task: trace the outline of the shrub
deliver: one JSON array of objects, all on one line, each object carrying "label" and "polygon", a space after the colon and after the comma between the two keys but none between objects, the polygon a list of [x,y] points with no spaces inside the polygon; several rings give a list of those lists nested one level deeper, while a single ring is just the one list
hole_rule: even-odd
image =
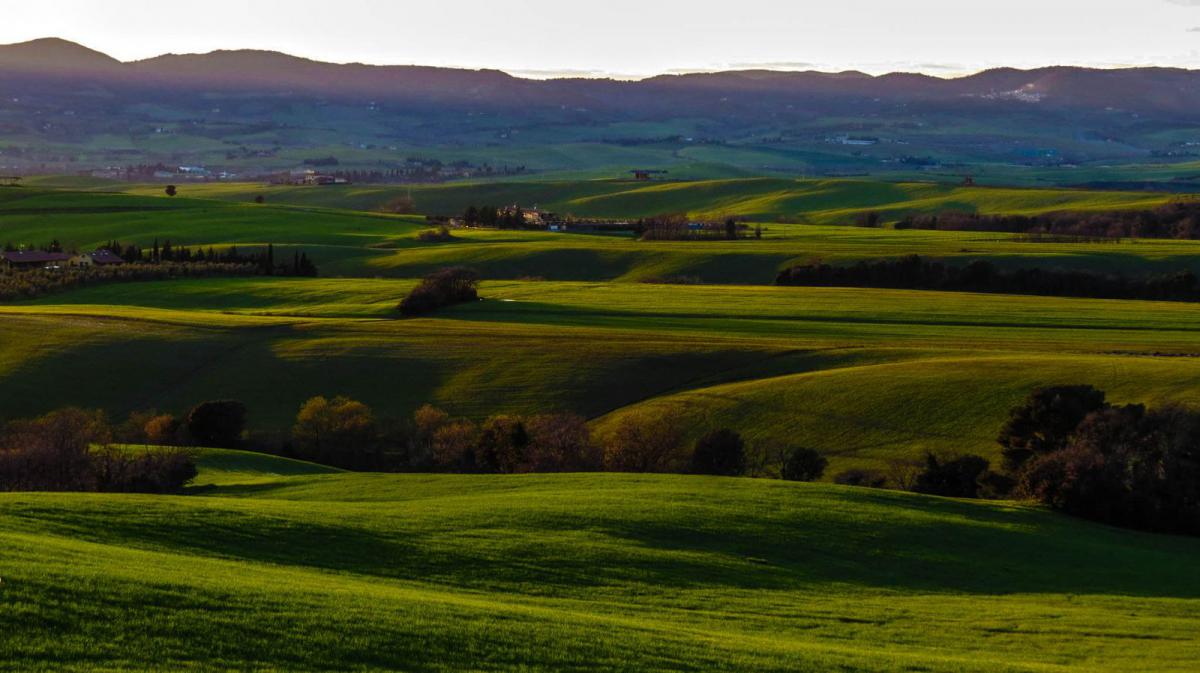
[{"label": "shrub", "polygon": [[606,469],[619,472],[669,472],[679,470],[687,458],[684,449],[682,423],[673,415],[653,415],[647,412],[624,415],[605,441],[604,462]]},{"label": "shrub", "polygon": [[440,270],[426,276],[422,281],[399,305],[400,312],[407,316],[420,315],[452,304],[476,301],[478,297],[477,286],[479,278],[477,272],[461,267],[454,267]]},{"label": "shrub", "polygon": [[199,445],[220,448],[236,448],[240,445],[246,422],[246,407],[242,402],[234,400],[207,401],[198,405],[189,412],[186,422],[187,430]]},{"label": "shrub", "polygon": [[932,453],[926,453],[924,470],[918,474],[912,488],[915,492],[948,497],[975,498],[979,496],[980,489],[979,480],[988,471],[989,463],[986,459],[973,455],[966,455],[953,458],[940,458]]},{"label": "shrub", "polygon": [[166,414],[161,414],[148,418],[143,427],[143,435],[147,444],[161,446],[168,446],[181,444],[182,424],[174,415]]},{"label": "shrub", "polygon": [[434,464],[445,469],[472,472],[477,470],[475,451],[479,430],[475,424],[467,420],[455,420],[442,425],[435,430],[432,437],[432,454]]},{"label": "shrub", "polygon": [[527,459],[527,470],[537,472],[592,471],[603,467],[603,451],[592,441],[586,418],[573,414],[543,414],[528,419],[525,424],[530,438]]},{"label": "shrub", "polygon": [[886,477],[880,472],[876,470],[860,469],[850,469],[839,473],[833,477],[834,483],[842,485],[872,488],[884,488],[887,483]]},{"label": "shrub", "polygon": [[475,452],[475,466],[478,471],[490,473],[512,473],[528,471],[527,454],[530,442],[529,435],[522,420],[518,417],[502,415],[488,418],[481,427]]},{"label": "shrub", "polygon": [[378,427],[371,409],[363,403],[344,397],[336,397],[331,400],[319,396],[309,399],[300,407],[292,433],[293,441],[298,456],[333,466],[355,469],[378,467],[377,452]]},{"label": "shrub", "polygon": [[1013,409],[997,440],[1001,444],[1005,469],[1013,473],[1018,472],[1024,463],[1034,456],[1047,454],[1064,448],[1080,422],[1089,414],[1106,406],[1105,393],[1089,385],[1077,385],[1041,388],[1034,391],[1021,406]]},{"label": "shrub", "polygon": [[150,451],[139,453],[111,448],[112,431],[101,412],[70,408],[56,411],[36,419],[11,423],[0,438],[0,490],[47,491],[96,491],[162,493],[177,491],[197,475],[191,455],[181,451]]},{"label": "shrub", "polygon": [[703,436],[696,443],[691,462],[691,472],[698,474],[729,476],[739,476],[745,473],[746,458],[744,441],[737,432],[727,429],[718,429]]},{"label": "shrub", "polygon": [[790,481],[810,482],[818,480],[823,476],[829,461],[818,451],[807,448],[796,448],[789,452],[781,470],[781,478]]}]

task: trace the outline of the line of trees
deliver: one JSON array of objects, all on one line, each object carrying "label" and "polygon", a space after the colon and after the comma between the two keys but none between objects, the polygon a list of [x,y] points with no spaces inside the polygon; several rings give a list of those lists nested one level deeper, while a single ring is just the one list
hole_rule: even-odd
[{"label": "line of trees", "polygon": [[[639,219],[635,224],[634,231],[644,241],[691,240],[737,240],[751,234],[749,226],[732,218],[709,221],[693,221],[684,213],[662,215]],[[756,226],[751,233],[756,238],[762,238],[762,226]]]},{"label": "line of trees", "polygon": [[465,225],[470,226],[506,229],[542,228],[528,226],[523,209],[519,206],[507,208],[499,208],[489,205],[478,206],[472,205],[467,207],[463,215],[463,221]]},{"label": "line of trees", "polygon": [[1018,215],[988,215],[950,211],[929,215],[915,215],[904,218],[895,225],[897,229],[925,229],[955,231],[979,231],[1088,237],[1129,238],[1200,239],[1200,200],[1177,200],[1156,208],[1139,210],[1083,211],[1067,211],[1030,216]]},{"label": "line of trees", "polygon": [[781,271],[776,278],[776,285],[859,287],[1005,293],[1077,297],[1185,301],[1200,301],[1200,279],[1190,271],[1135,277],[1094,272],[1036,268],[1003,270],[988,261],[978,260],[962,266],[950,265],[911,255],[895,260],[864,261],[848,266],[820,264],[795,266]]}]

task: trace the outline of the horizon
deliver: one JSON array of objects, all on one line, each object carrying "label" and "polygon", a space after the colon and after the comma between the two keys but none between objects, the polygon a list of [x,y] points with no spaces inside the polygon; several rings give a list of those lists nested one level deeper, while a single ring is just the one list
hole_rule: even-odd
[{"label": "horizon", "polygon": [[0,47],[18,47],[50,42],[61,42],[95,52],[126,65],[169,56],[204,56],[221,53],[258,53],[277,54],[291,58],[329,65],[350,66],[435,68],[451,70],[498,71],[519,79],[546,81],[562,79],[609,79],[621,81],[640,81],[667,76],[748,72],[771,72],[787,74],[808,73],[828,75],[856,74],[876,78],[902,74],[919,75],[942,80],[962,79],[992,71],[1009,69],[1025,72],[1061,68],[1096,70],[1167,69],[1200,72],[1200,63],[1195,67],[1142,64],[1086,65],[1067,63],[1049,63],[1027,66],[993,65],[980,69],[957,72],[925,72],[918,70],[898,70],[871,72],[858,69],[785,68],[782,63],[770,68],[768,64],[741,64],[747,66],[722,69],[675,70],[641,75],[626,75],[563,70],[525,71],[507,70],[502,68],[441,65],[417,62],[409,63],[371,63],[359,61],[327,61],[298,53],[253,47],[224,47],[206,51],[164,52],[140,58],[125,60],[94,46],[59,36],[48,35],[12,43],[0,43]]},{"label": "horizon", "polygon": [[307,0],[298,0],[286,14],[271,7],[213,0],[202,14],[133,0],[96,6],[79,0],[53,0],[21,9],[21,20],[0,26],[0,43],[18,43],[51,36],[82,44],[127,63],[160,55],[246,49],[278,52],[324,62],[500,70],[522,78],[547,79],[569,77],[640,79],[661,75],[748,70],[886,73],[905,72],[953,78],[1005,66],[1024,70],[1058,66],[1109,69],[1131,67],[1200,68],[1200,0],[1105,1],[1063,0],[1050,6],[1034,0],[1018,0],[999,6],[973,7],[969,16],[950,0],[922,0],[899,7],[866,0],[848,0],[835,6],[778,8],[765,0],[748,0],[735,15],[716,2],[664,2],[645,8],[629,0],[615,0],[599,10],[564,7],[542,0],[489,4],[474,0],[453,0],[438,7],[379,5],[363,0],[346,0],[335,13]]}]

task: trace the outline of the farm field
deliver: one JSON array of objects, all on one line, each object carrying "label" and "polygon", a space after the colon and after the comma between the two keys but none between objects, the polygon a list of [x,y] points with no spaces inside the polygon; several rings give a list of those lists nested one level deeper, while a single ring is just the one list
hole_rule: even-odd
[{"label": "farm field", "polygon": [[1200,652],[1195,619],[1200,587],[1192,566],[1200,548],[1195,540],[1122,531],[1007,502],[981,503],[833,486],[708,477],[615,475],[481,476],[352,474],[262,456],[216,451],[202,453],[198,484],[184,497],[70,494],[0,494],[1,669],[75,671],[209,669],[279,671],[385,670],[664,671],[684,670],[1018,672],[1191,671]]},{"label": "farm field", "polygon": [[625,413],[668,408],[685,416],[697,434],[714,427],[732,427],[762,448],[799,443],[826,451],[836,468],[881,466],[928,451],[971,451],[995,458],[994,436],[1012,406],[1039,385],[1088,382],[1108,390],[1116,402],[1200,402],[1200,317],[1191,304],[888,290],[522,281],[485,281],[482,302],[448,309],[430,318],[398,320],[394,305],[412,286],[412,281],[377,279],[191,279],[97,286],[1,307],[0,405],[28,415],[66,404],[103,406],[118,414],[153,406],[174,412],[222,394],[244,400],[259,431],[284,431],[305,398],[342,393],[369,403],[381,414],[403,417],[427,401],[467,416],[561,410],[582,413],[603,430]]},{"label": "farm field", "polygon": [[[0,242],[41,246],[54,237],[67,247],[89,250],[115,239],[148,247],[156,241],[196,247],[257,246],[273,243],[282,256],[303,250],[317,261],[323,276],[416,277],[447,265],[468,264],[490,279],[546,278],[553,280],[639,280],[683,276],[711,283],[771,283],[781,267],[818,260],[835,263],[917,254],[963,262],[985,258],[1003,267],[1044,266],[1141,274],[1189,268],[1200,272],[1200,243],[1191,241],[1147,240],[1095,243],[1031,243],[1011,235],[973,232],[904,231],[826,225],[765,222],[762,240],[691,242],[640,242],[629,237],[520,231],[456,230],[450,242],[419,242],[415,234],[428,226],[423,218],[311,206],[264,205],[180,196],[176,198],[21,188],[0,191]],[[998,212],[1026,212],[1028,208],[1054,209],[1064,204],[1027,195],[994,206]],[[1062,192],[1072,196],[1085,195],[1097,204],[1120,202],[1121,194]],[[1167,196],[1138,194],[1127,205],[1161,203]],[[827,219],[840,225],[853,222],[853,213],[843,212]],[[309,187],[307,194],[333,194],[319,189]],[[818,208],[817,201],[803,201],[807,207]]]}]

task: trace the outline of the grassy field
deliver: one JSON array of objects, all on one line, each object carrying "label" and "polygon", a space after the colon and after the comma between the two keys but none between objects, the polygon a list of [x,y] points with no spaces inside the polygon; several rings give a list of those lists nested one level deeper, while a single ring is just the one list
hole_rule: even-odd
[{"label": "grassy field", "polygon": [[849,671],[1014,672],[1191,671],[1200,653],[1196,619],[1200,586],[1193,568],[1200,542],[1106,528],[1012,503],[976,503],[830,486],[702,477],[598,475],[502,477],[358,475],[234,452],[207,452],[192,495],[178,497],[48,494],[0,494],[0,670],[512,671]]},{"label": "grassy field", "polygon": [[[1155,193],[1016,188],[972,187],[924,182],[889,182],[849,179],[749,178],[659,182],[600,180],[488,182],[458,182],[438,185],[294,187],[243,183],[188,184],[180,188],[185,196],[247,202],[262,194],[270,203],[373,210],[398,197],[410,196],[417,211],[424,214],[459,215],[470,205],[504,205],[516,203],[583,217],[643,217],[656,214],[681,212],[698,217],[739,216],[759,221],[795,221],[819,224],[852,224],[861,213],[877,211],[888,221],[910,214],[951,210],[992,213],[1033,214],[1062,210],[1088,210],[1153,207],[1178,197]],[[133,193],[156,197],[162,194],[161,184],[128,188]]]},{"label": "grassy field", "polygon": [[[67,246],[87,250],[115,239],[150,247],[156,239],[195,247],[274,244],[282,257],[301,249],[315,259],[324,276],[415,277],[446,265],[469,264],[493,280],[538,277],[556,280],[634,280],[685,275],[714,283],[770,283],[781,267],[816,260],[844,262],[917,253],[962,262],[983,258],[1004,266],[1047,266],[1141,273],[1190,268],[1200,272],[1200,243],[1188,241],[1129,241],[1110,243],[1029,243],[1009,235],[966,232],[894,231],[827,225],[767,223],[762,240],[695,242],[641,242],[627,236],[457,230],[451,242],[431,243],[417,241],[415,234],[426,226],[422,218],[276,203],[273,197],[266,205],[179,196],[174,199],[100,192],[62,192],[37,189],[0,190],[0,242],[39,245],[55,238]],[[982,195],[1013,194],[986,207],[1007,212],[1030,212],[1063,206],[1062,198],[1087,199],[1088,206],[1144,204],[1166,198],[1160,195],[1006,190],[973,190]],[[843,223],[854,220],[847,207],[865,187],[899,191],[904,186],[845,182],[855,188],[825,203],[805,200],[813,221]],[[185,189],[216,196],[233,185],[196,185]],[[345,190],[294,189],[298,193],[330,196]],[[574,189],[606,188],[610,183],[574,183]],[[918,185],[910,187],[939,191],[941,186]],[[939,209],[946,204],[933,200],[928,209]],[[841,210],[818,210],[840,205]]]},{"label": "grassy field", "polygon": [[197,280],[98,286],[0,308],[0,403],[14,415],[38,412],[64,404],[105,407],[119,414],[151,406],[179,412],[204,399],[232,396],[247,401],[258,430],[285,430],[302,401],[313,395],[345,394],[366,401],[382,415],[405,416],[427,401],[473,417],[499,412],[529,413],[550,409],[582,412],[602,431],[623,414],[646,408],[671,408],[686,416],[696,435],[716,427],[736,428],[762,449],[798,444],[819,448],[833,458],[833,469],[881,465],[928,450],[997,453],[993,439],[1009,409],[1038,385],[1085,382],[1104,387],[1119,402],[1200,402],[1200,318],[1191,304],[859,289],[734,286],[664,286],[630,283],[494,281],[482,285],[483,301],[423,319],[398,320],[394,306],[413,281],[368,279],[259,279]]}]

